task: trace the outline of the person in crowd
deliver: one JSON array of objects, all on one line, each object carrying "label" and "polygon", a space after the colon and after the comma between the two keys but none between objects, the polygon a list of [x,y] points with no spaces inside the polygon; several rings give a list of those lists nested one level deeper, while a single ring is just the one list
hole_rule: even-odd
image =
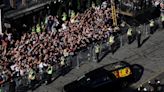
[{"label": "person in crowd", "polygon": [[139,30],[137,30],[137,39],[138,49],[141,45],[141,31]]},{"label": "person in crowd", "polygon": [[[92,8],[87,9],[84,13],[78,14],[74,18],[74,22],[72,22],[66,18],[66,21],[62,23],[59,22],[58,17],[50,16],[46,18],[46,22],[41,25],[39,24],[41,23],[35,23],[35,24],[32,28],[32,32],[30,33],[24,33],[21,37],[20,35],[20,39],[12,39],[12,35],[7,37],[1,37],[7,39],[1,39],[1,43],[2,43],[0,50],[0,57],[2,57],[0,63],[2,63],[3,67],[7,66],[5,73],[7,70],[10,76],[10,73],[12,74],[14,78],[16,83],[16,86],[19,85],[20,80],[15,80],[19,77],[26,76],[26,74],[28,74],[28,78],[32,87],[34,87],[36,83],[35,81],[37,77],[36,73],[41,73],[46,75],[50,75],[48,78],[50,79],[51,75],[51,66],[55,65],[59,67],[63,70],[67,64],[66,59],[69,55],[74,55],[80,50],[87,47],[89,44],[109,38],[113,30],[114,29],[110,26],[112,25],[110,21],[111,19],[111,12],[110,8],[94,8],[90,7]],[[99,56],[97,53],[97,60],[99,59],[98,56]],[[98,50],[98,54],[100,52],[99,48]],[[49,65],[50,62],[53,65]],[[44,79],[44,77],[43,77],[39,79]],[[61,72],[63,72],[64,75],[64,71]]]}]

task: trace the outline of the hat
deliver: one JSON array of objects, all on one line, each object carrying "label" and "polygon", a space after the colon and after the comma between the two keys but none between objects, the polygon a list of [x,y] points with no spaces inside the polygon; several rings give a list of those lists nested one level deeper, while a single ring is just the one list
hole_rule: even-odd
[{"label": "hat", "polygon": [[144,88],[143,91],[147,91],[147,88]]}]

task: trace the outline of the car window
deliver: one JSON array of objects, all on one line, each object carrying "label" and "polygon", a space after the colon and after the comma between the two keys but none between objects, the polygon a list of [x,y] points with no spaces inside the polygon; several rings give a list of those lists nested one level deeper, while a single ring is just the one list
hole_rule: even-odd
[{"label": "car window", "polygon": [[96,86],[104,84],[108,82],[111,82],[112,81],[108,75],[105,75],[98,78],[96,78],[89,80],[91,81],[90,84],[92,86]]},{"label": "car window", "polygon": [[78,80],[81,85],[86,85],[90,83],[90,78],[82,77],[84,78],[82,78],[79,80]]}]

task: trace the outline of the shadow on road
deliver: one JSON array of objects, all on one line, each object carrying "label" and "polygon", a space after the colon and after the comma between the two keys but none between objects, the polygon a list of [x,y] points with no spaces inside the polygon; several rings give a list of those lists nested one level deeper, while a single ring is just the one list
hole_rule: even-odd
[{"label": "shadow on road", "polygon": [[147,37],[142,41],[141,46],[151,37],[149,36]]}]

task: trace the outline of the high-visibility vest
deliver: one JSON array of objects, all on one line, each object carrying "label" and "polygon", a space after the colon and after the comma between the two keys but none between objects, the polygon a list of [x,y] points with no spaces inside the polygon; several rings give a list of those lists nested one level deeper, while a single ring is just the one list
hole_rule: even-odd
[{"label": "high-visibility vest", "polygon": [[48,71],[47,72],[48,74],[52,74],[53,70],[51,65],[49,68],[48,66]]},{"label": "high-visibility vest", "polygon": [[75,13],[72,9],[71,14],[71,18],[75,17]]},{"label": "high-visibility vest", "polygon": [[35,27],[32,27],[32,32],[35,32]]},{"label": "high-visibility vest", "polygon": [[95,4],[92,0],[92,8],[95,8]]},{"label": "high-visibility vest", "polygon": [[164,16],[163,15],[161,19],[163,23],[164,20]]},{"label": "high-visibility vest", "polygon": [[66,21],[67,17],[66,13],[64,12],[62,16],[63,16],[62,19],[64,21]]},{"label": "high-visibility vest", "polygon": [[49,23],[48,22],[48,17],[45,17],[44,25],[45,24]]},{"label": "high-visibility vest", "polygon": [[65,65],[65,60],[66,59],[62,58],[60,63],[62,67],[63,66]]},{"label": "high-visibility vest", "polygon": [[95,49],[95,53],[99,53],[100,47],[97,45]]},{"label": "high-visibility vest", "polygon": [[150,21],[150,27],[153,27],[154,25],[154,21]]},{"label": "high-visibility vest", "polygon": [[132,36],[132,28],[129,28],[127,32],[128,37],[129,36]]},{"label": "high-visibility vest", "polygon": [[37,26],[36,31],[37,33],[41,32],[41,30],[40,26]]},{"label": "high-visibility vest", "polygon": [[109,44],[113,44],[114,42],[114,36],[111,35],[109,38]]},{"label": "high-visibility vest", "polygon": [[30,80],[34,80],[35,79],[35,75],[33,70],[32,69],[29,73],[29,76],[28,76]]}]

